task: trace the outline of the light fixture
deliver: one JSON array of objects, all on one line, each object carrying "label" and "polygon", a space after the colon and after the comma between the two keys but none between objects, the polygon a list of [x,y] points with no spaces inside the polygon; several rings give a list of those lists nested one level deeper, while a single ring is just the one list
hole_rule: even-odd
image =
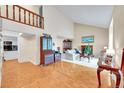
[{"label": "light fixture", "polygon": [[19,33],[20,37],[23,33]]}]

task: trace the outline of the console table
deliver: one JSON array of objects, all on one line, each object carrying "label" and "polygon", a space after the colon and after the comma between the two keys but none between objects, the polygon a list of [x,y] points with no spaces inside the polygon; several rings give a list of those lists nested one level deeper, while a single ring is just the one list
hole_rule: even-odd
[{"label": "console table", "polygon": [[117,67],[113,67],[105,65],[100,65],[99,67],[98,65],[97,71],[97,75],[99,86],[97,87],[101,87],[101,81],[100,72],[104,70],[111,71],[109,72],[115,74],[116,78],[116,88],[119,88],[121,79],[121,75],[120,72],[121,70],[116,66]]}]

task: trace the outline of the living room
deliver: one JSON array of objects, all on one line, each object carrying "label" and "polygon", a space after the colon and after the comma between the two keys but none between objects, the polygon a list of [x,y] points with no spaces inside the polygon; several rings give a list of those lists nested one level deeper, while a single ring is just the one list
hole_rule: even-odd
[{"label": "living room", "polygon": [[[108,20],[111,20],[112,10],[114,8],[112,6],[103,6],[102,8],[101,6],[97,7],[96,6],[94,7],[94,6],[49,6],[49,7],[46,6],[48,9],[51,9],[53,12],[50,14],[50,12],[49,12],[49,15],[51,15],[51,16],[56,16],[56,13],[54,13],[54,12],[56,9],[57,13],[61,13],[62,16],[66,17],[67,20],[71,21],[71,26],[68,26],[66,25],[66,26],[64,24],[67,24],[67,23],[62,23],[64,25],[60,27],[60,26],[55,26],[55,28],[57,32],[56,33],[51,33],[52,31],[51,30],[53,29],[54,32],[54,29],[53,28],[54,26],[53,27],[51,27],[51,30],[48,30],[48,28],[46,27],[46,30],[51,31],[51,32],[49,32],[52,36],[53,37],[53,42],[55,42],[55,46],[57,50],[57,47],[59,47],[60,48],[60,51],[62,53],[62,59],[63,61],[72,62],[73,61],[74,63],[81,63],[81,62],[78,62],[81,59],[79,55],[77,56],[77,60],[75,60],[73,61],[73,58],[72,57],[73,56],[73,53],[72,53],[72,56],[68,56],[68,55],[66,55],[67,53],[65,53],[63,54],[63,52],[65,52],[65,49],[64,48],[65,46],[64,46],[64,42],[63,42],[64,40],[70,40],[70,41],[73,41],[71,42],[70,48],[69,47],[68,48],[66,47],[67,49],[71,49],[73,51],[74,49],[76,49],[80,51],[80,53],[82,53],[82,49],[81,49],[81,46],[85,45],[92,45],[93,49],[92,51],[93,51],[94,58],[97,57],[98,58],[99,54],[101,50],[104,49],[104,47],[108,47],[108,43],[109,43],[109,24],[110,22]],[[94,41],[90,43],[83,43],[82,40],[83,37],[87,37],[87,36],[93,36]],[[95,66],[95,68],[97,67],[97,62],[92,62],[92,63],[90,62],[89,64],[87,64],[88,62],[82,62],[82,65],[84,63],[87,63],[83,65],[89,65],[90,67],[94,67]],[[46,20],[48,20],[48,22],[46,26],[50,27],[48,25],[49,25],[49,21],[52,22],[52,20],[54,20],[54,19],[51,19],[51,21],[50,21],[50,18],[46,18]],[[54,23],[55,25],[58,25],[59,23],[58,20],[61,21],[62,18],[58,18],[57,22]],[[102,11],[106,11],[106,13],[105,12],[102,14]],[[94,16],[94,19],[91,17],[91,15]],[[94,59],[95,61],[99,61],[97,59]],[[78,10],[78,12],[75,13],[75,11],[77,11]],[[56,35],[52,35],[52,34],[56,34]],[[68,31],[69,35],[67,34]],[[94,10],[97,10],[97,11],[94,11]],[[92,12],[95,12],[95,13],[92,13]],[[52,15],[52,13],[54,13],[54,14]],[[85,17],[85,20],[83,19]],[[72,24],[72,22],[75,22]],[[63,29],[63,26],[64,26],[64,29]],[[59,27],[59,28],[56,28],[56,27]],[[63,31],[60,31],[60,30],[63,30]],[[87,58],[85,60],[87,61]],[[95,64],[92,64],[92,63],[95,63]],[[100,19],[97,18],[99,17]],[[54,9],[54,11],[52,9]],[[87,12],[86,10],[88,10]],[[70,13],[69,11],[71,11]],[[83,12],[81,12],[82,10]],[[79,15],[81,15],[80,17]],[[95,15],[97,15],[96,17]],[[86,22],[85,20],[87,20]],[[89,22],[87,22],[89,20]],[[97,20],[96,22],[95,20]],[[101,20],[100,22],[99,20]],[[66,31],[65,33],[64,31]],[[61,32],[60,34],[59,32]],[[102,41],[101,43],[100,41]],[[68,59],[70,59],[69,61]],[[50,16],[47,16],[50,17]]]},{"label": "living room", "polygon": [[[101,51],[106,48],[113,49],[113,44],[117,55],[117,59],[115,60],[120,60],[118,64],[121,65],[122,50],[123,46],[122,43],[117,43],[119,42],[117,41],[122,42],[123,36],[123,35],[119,34],[121,33],[117,34],[117,31],[123,32],[122,29],[118,30],[118,24],[115,23],[119,18],[120,19],[120,23],[122,26],[122,16],[119,16],[122,14],[123,10],[123,6],[121,6],[115,7],[114,13],[113,11],[113,7],[115,6],[42,6],[43,11],[44,12],[40,14],[45,18],[44,23],[44,29],[37,29],[32,27],[29,29],[23,29],[22,30],[23,26],[18,25],[9,21],[2,19],[3,24],[2,28],[3,30],[2,31],[10,29],[14,31],[19,31],[19,33],[21,33],[25,34],[26,31],[29,35],[30,31],[38,37],[36,39],[32,39],[35,41],[28,47],[34,45],[35,48],[31,49],[32,53],[33,55],[29,58],[33,60],[23,60],[24,66],[26,63],[30,65],[27,65],[33,67],[34,70],[34,67],[28,63],[30,62],[36,65],[40,65],[40,46],[39,39],[40,41],[40,36],[44,35],[52,37],[52,50],[58,51],[61,53],[62,61],[67,61],[68,63],[62,63],[63,65],[61,66],[65,66],[70,62],[74,63],[74,67],[78,60],[80,63],[84,63],[85,62],[89,64],[79,64],[83,67],[83,66],[87,66],[92,67],[95,68],[95,73],[97,66],[98,58]],[[77,49],[80,55],[78,57],[79,59],[73,61],[65,60],[66,54],[68,50],[66,51],[63,50],[63,42],[64,40],[68,40],[72,41],[71,45],[70,50],[74,50]],[[91,50],[90,54],[92,54],[92,58],[95,59],[91,62],[87,62],[89,61],[89,53],[83,60],[83,56],[81,59],[82,49],[82,47],[85,46],[91,46],[90,49]],[[19,86],[15,84],[14,85],[16,86],[6,85],[7,80],[11,80],[8,78],[10,77],[5,78],[6,75],[8,75],[4,72],[3,76],[4,76],[3,80],[6,81],[2,84],[6,84],[1,87],[38,87],[34,85],[39,85],[35,82],[34,81],[35,84],[33,85],[25,86],[19,82],[20,84]],[[40,6],[22,6],[33,11],[38,10]],[[50,65],[44,67],[46,67],[46,72],[48,67],[51,71],[51,65],[56,67],[55,63]],[[85,86],[85,87],[96,87],[97,83],[96,81],[96,84],[93,82],[94,86],[89,86],[91,85]],[[4,69],[3,71],[7,71],[5,68],[10,66],[4,65]],[[23,57],[26,57],[26,53],[22,52]],[[4,62],[11,65],[12,61],[11,61],[9,62]],[[80,11],[84,11],[84,15],[79,13],[82,13]],[[66,71],[60,66],[60,69],[61,67],[63,71],[62,73]],[[72,15],[76,10],[76,15]],[[65,86],[63,84],[62,87],[66,87],[67,87],[65,83]],[[52,85],[47,84],[49,88],[50,85],[52,88]],[[75,87],[75,86],[75,83],[73,86],[73,83],[71,87]],[[15,64],[19,61],[15,61],[17,62],[12,62]],[[41,67],[43,70],[45,72],[44,68],[45,70],[45,68]],[[68,68],[64,67],[66,69],[70,69],[71,67]],[[71,73],[71,69],[70,72],[66,73],[67,74]],[[48,72],[47,73],[44,74],[46,75],[50,73]],[[79,16],[80,15],[83,17],[79,18]],[[114,22],[114,23],[113,23],[112,19],[113,17]],[[37,30],[39,32],[37,32],[33,30]],[[114,42],[113,40],[113,36],[115,40]],[[27,52],[29,56],[31,54]],[[16,64],[19,66],[21,66],[20,64]],[[83,85],[79,86],[84,87],[84,85]],[[40,87],[45,87],[43,86],[37,86]],[[71,12],[67,13],[69,12],[67,11],[73,11]],[[86,41],[88,40],[86,39],[90,40],[92,41]],[[32,70],[35,74],[35,69],[34,71]],[[57,83],[55,82],[51,81],[53,82],[51,83]],[[79,81],[77,85],[80,84]],[[113,31],[113,27],[114,25],[114,29]],[[118,38],[118,37],[118,36],[122,38]],[[95,63],[95,67],[94,67],[94,63]],[[55,84],[54,88],[55,86],[58,87]],[[105,87],[109,87],[107,86],[105,85]],[[36,68],[39,71],[39,67],[38,69]],[[78,15],[78,17],[75,16]],[[36,50],[36,51],[33,50],[37,49]],[[35,58],[32,57],[36,56],[35,57]],[[34,60],[33,61],[33,62],[30,61]],[[89,71],[92,72],[92,71],[93,70]],[[46,80],[47,82],[47,80],[46,76]],[[88,84],[87,81],[86,84]],[[123,25],[122,28],[123,30]],[[56,63],[59,64],[61,63]],[[51,77],[54,78],[56,77]]]}]

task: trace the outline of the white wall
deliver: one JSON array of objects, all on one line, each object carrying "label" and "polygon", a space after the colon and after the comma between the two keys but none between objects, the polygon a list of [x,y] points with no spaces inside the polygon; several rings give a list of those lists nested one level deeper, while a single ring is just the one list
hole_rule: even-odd
[{"label": "white wall", "polygon": [[41,6],[35,5],[19,5],[25,8],[38,14],[39,14],[39,7]]},{"label": "white wall", "polygon": [[81,43],[81,40],[82,36],[89,36],[94,35],[94,43],[89,44],[92,45],[93,45],[93,54],[97,56],[99,53],[104,47],[105,46],[109,45],[108,44],[108,35],[109,31],[108,33],[107,29],[105,29],[97,27],[87,25],[79,24],[75,24],[74,27],[74,37],[73,44],[73,48],[76,48],[81,49],[81,45],[85,45],[85,43]]},{"label": "white wall", "polygon": [[[18,51],[4,51],[4,59],[7,60],[18,59]],[[17,37],[3,36],[3,42],[6,41],[12,41],[12,45],[18,45],[17,41],[18,43]]]},{"label": "white wall", "polygon": [[29,37],[25,36],[19,36],[18,39],[18,47],[19,51],[18,49],[19,54],[18,57],[18,61],[22,63],[23,62],[31,62],[36,65],[40,64],[40,41],[39,43],[40,37],[36,36],[29,36],[31,37],[27,36]]},{"label": "white wall", "polygon": [[[68,38],[69,38],[69,39],[74,37],[74,33],[73,30],[74,32],[73,26],[73,22],[70,20],[59,11],[53,6],[43,6],[43,15],[45,19],[44,26],[45,26],[44,33],[50,34],[52,36],[53,40],[54,44],[55,42],[55,47],[60,47],[61,51],[62,49],[62,43],[59,43],[63,41],[63,39]],[[60,37],[62,38],[59,38]]]},{"label": "white wall", "polygon": [[30,53],[29,49],[32,47],[29,43],[31,42],[29,41],[33,39],[32,38],[28,38],[20,36],[18,38],[18,46],[19,52],[18,61],[21,62],[28,62],[30,57]]},{"label": "white wall", "polygon": [[122,55],[122,50],[124,47],[124,6],[116,6],[114,7],[113,16],[113,25],[114,29],[113,27],[114,35],[114,47],[116,54],[116,63],[119,65],[121,65]]},{"label": "white wall", "polygon": [[109,28],[109,46],[108,44],[109,49],[113,49],[113,20],[112,18]]}]

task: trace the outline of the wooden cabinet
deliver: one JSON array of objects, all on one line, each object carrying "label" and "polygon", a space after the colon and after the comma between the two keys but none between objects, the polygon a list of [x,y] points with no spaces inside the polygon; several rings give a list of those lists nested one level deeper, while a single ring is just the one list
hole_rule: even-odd
[{"label": "wooden cabinet", "polygon": [[66,40],[64,40],[63,43],[63,52],[64,52],[69,49],[69,50],[72,49],[72,41],[68,39]]},{"label": "wooden cabinet", "polygon": [[52,37],[50,36],[42,36],[40,39],[40,65],[47,65],[51,63],[54,63],[54,52],[52,50]]}]

